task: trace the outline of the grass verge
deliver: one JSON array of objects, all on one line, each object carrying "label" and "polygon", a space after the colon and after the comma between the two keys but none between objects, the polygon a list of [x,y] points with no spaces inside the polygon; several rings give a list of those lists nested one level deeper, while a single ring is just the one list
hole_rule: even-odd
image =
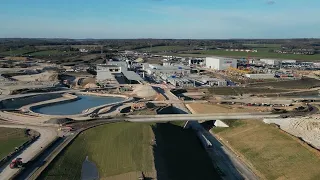
[{"label": "grass verge", "polygon": [[16,146],[17,147],[18,147],[28,140],[29,140],[28,136],[26,136],[23,129],[5,128],[0,127],[0,133],[1,131],[0,140],[0,159],[1,159],[7,156],[9,153],[14,151]]},{"label": "grass verge", "polygon": [[[80,134],[75,140],[64,152],[61,156],[57,157],[40,179],[80,179],[82,164],[87,155],[90,161],[94,162],[99,170],[99,174],[102,179],[122,174],[133,172],[140,172],[142,171],[148,174],[155,174],[154,169],[152,151],[152,144],[153,135],[150,124],[134,123],[115,123],[101,126],[88,130]],[[124,179],[137,179],[138,177],[126,177],[121,178]]]}]

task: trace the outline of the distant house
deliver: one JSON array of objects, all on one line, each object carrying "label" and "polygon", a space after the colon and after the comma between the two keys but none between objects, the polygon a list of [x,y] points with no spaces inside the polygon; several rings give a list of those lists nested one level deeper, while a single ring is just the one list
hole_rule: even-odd
[{"label": "distant house", "polygon": [[78,50],[82,53],[86,53],[90,50],[84,49],[80,49]]}]

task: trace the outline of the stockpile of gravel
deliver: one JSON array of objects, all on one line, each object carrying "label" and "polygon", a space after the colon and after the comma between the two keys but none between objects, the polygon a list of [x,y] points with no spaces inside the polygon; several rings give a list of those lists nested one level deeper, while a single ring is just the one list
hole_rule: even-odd
[{"label": "stockpile of gravel", "polygon": [[141,98],[151,98],[156,96],[157,94],[157,93],[151,86],[147,85],[139,85],[134,89],[135,90],[131,93]]}]

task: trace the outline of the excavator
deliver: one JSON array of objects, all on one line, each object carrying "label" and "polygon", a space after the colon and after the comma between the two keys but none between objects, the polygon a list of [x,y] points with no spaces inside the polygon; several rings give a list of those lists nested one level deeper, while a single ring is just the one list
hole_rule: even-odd
[{"label": "excavator", "polygon": [[22,158],[17,158],[13,160],[12,161],[10,164],[10,168],[12,169],[24,167],[23,166]]}]

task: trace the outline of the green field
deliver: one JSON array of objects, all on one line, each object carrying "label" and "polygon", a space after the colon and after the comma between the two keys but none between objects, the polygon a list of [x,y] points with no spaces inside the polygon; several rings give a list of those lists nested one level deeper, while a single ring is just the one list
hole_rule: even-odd
[{"label": "green field", "polygon": [[[263,82],[249,85],[252,87],[271,87],[275,88],[292,89],[308,89],[316,87],[320,87],[320,80],[309,78],[303,78],[299,80],[296,80],[283,81],[271,82]],[[267,91],[266,93],[268,93]]]},{"label": "green field", "polygon": [[154,47],[151,48],[151,47],[139,49],[136,49],[140,51],[156,52],[171,51],[178,51],[191,49],[189,47],[181,46],[156,46]]},{"label": "green field", "polygon": [[202,57],[211,56],[209,55],[216,56],[225,56],[229,57],[246,58],[250,55],[250,57],[263,58],[268,58],[287,59],[292,59],[305,61],[309,61],[320,60],[320,54],[312,55],[304,55],[286,54],[282,54],[270,52],[267,51],[271,48],[260,48],[257,53],[253,53],[252,51],[249,55],[247,52],[233,52],[222,50],[214,50],[202,51],[198,51],[194,54],[186,53],[188,54],[177,54],[180,56]]},{"label": "green field", "polygon": [[239,155],[243,159],[252,166],[254,167],[254,171],[263,179],[293,179],[316,180],[320,178],[320,154],[314,149],[303,143],[298,139],[280,130],[275,126],[266,124],[260,121],[248,120],[240,120],[231,122],[231,128],[214,128],[213,131],[218,137]]},{"label": "green field", "polygon": [[90,161],[94,162],[97,166],[99,170],[100,178],[105,178],[116,175],[132,172],[139,172],[143,171],[153,173],[153,166],[152,144],[153,134],[150,124],[130,123],[118,123],[116,124],[109,124],[90,129],[80,134],[70,146],[65,151],[63,155],[58,157],[49,167],[48,171],[44,173],[41,179],[80,179],[82,163],[87,155]]},{"label": "green field", "polygon": [[25,134],[23,129],[5,128],[0,127],[0,133],[1,131],[0,140],[0,159],[1,159],[8,155],[9,153],[14,151],[16,146],[17,147],[18,147],[28,140],[30,140],[29,139]]},{"label": "green field", "polygon": [[52,50],[46,50],[44,51],[40,51],[32,53],[27,54],[25,55],[36,56],[34,57],[39,56],[53,56],[66,55],[75,54],[79,52],[73,51],[68,51],[64,52],[66,51]]},{"label": "green field", "polygon": [[34,51],[26,49],[16,49],[16,50],[1,52],[0,51],[0,55],[7,56],[20,56]]},{"label": "green field", "polygon": [[280,48],[281,46],[281,44],[243,44],[243,46],[255,48]]}]

